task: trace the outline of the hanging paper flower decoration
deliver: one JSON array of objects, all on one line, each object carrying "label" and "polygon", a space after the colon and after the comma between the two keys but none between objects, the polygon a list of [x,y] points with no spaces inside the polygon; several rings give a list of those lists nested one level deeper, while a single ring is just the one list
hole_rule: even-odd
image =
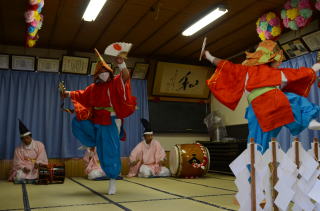
[{"label": "hanging paper flower decoration", "polygon": [[319,11],[320,11],[320,0],[316,0],[315,4],[315,8]]},{"label": "hanging paper flower decoration", "polygon": [[284,8],[281,12],[281,17],[283,21],[283,23],[286,28],[290,28],[292,30],[297,30],[307,25],[311,20],[312,12],[312,8],[309,0],[289,0],[285,3]]},{"label": "hanging paper flower decoration", "polygon": [[256,25],[257,26],[256,30],[261,40],[272,40],[276,39],[281,33],[282,31],[281,21],[279,17],[273,12],[269,12],[263,15],[257,20]]},{"label": "hanging paper flower decoration", "polygon": [[44,0],[29,0],[29,3],[27,9],[24,16],[25,16],[25,21],[27,25],[26,38],[26,46],[29,47],[33,47],[36,43],[36,42],[39,38],[38,31],[41,29],[43,20],[43,15],[40,14],[44,5]]}]

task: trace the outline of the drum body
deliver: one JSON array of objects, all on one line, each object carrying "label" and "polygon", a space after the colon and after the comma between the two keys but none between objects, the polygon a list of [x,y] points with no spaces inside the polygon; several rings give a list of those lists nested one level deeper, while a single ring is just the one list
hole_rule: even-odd
[{"label": "drum body", "polygon": [[198,144],[187,144],[175,145],[170,152],[170,169],[173,176],[179,177],[190,178],[194,178],[204,176],[207,172],[209,168],[210,164],[210,155],[208,149],[202,145],[197,143]]},{"label": "drum body", "polygon": [[65,175],[65,166],[62,164],[50,164],[47,166],[40,166],[39,169],[39,173],[38,184],[62,184],[64,183]]}]

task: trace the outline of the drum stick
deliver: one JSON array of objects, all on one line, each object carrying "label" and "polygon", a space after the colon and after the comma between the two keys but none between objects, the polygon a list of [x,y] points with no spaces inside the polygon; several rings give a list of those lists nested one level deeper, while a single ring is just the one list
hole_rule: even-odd
[{"label": "drum stick", "polygon": [[207,39],[205,36],[204,38],[201,50],[199,60],[200,62],[201,60],[205,50],[206,45],[206,41]]}]

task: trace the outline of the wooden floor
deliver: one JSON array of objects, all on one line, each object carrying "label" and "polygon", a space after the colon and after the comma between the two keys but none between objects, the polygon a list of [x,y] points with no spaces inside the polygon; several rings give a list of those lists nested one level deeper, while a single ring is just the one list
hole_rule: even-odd
[{"label": "wooden floor", "polygon": [[209,174],[204,178],[193,179],[161,178],[126,178],[117,181],[117,195],[106,195],[107,189],[108,181],[91,181],[81,177],[71,177],[66,179],[64,184],[40,185],[16,185],[0,179],[0,211],[9,210],[42,210],[51,211],[56,210],[60,211],[65,210],[73,210],[80,211],[88,210],[92,211],[101,210],[123,210],[146,211],[171,210],[180,211],[192,211],[199,210],[203,211],[224,210],[238,210],[240,207],[234,204],[234,196],[236,192],[236,188],[234,184],[234,177],[220,174]]}]

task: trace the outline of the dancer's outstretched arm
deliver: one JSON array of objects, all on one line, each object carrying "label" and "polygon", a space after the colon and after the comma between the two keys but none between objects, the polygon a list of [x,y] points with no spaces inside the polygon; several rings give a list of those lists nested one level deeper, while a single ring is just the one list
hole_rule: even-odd
[{"label": "dancer's outstretched arm", "polygon": [[127,68],[123,58],[119,56],[115,58],[115,60],[120,70],[121,72],[122,70],[122,79],[124,82],[128,80],[130,78],[130,74]]},{"label": "dancer's outstretched arm", "polygon": [[204,54],[206,59],[212,63],[216,65],[217,65],[222,59],[212,56],[208,50],[206,50]]},{"label": "dancer's outstretched arm", "polygon": [[320,68],[320,63],[317,63],[313,65],[312,68],[316,73],[319,72]]}]

